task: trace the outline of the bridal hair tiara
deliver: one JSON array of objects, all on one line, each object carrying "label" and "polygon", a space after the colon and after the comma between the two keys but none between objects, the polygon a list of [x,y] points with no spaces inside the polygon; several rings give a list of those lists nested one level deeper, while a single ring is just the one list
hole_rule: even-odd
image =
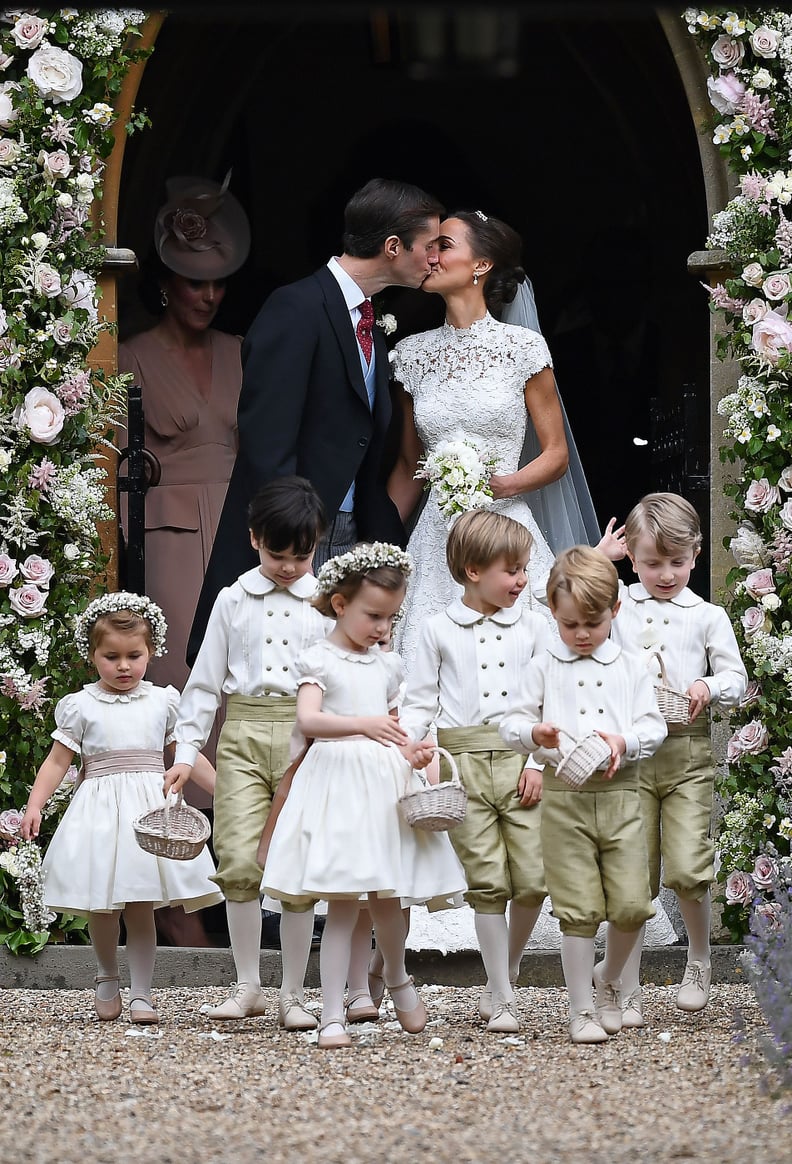
[{"label": "bridal hair tiara", "polygon": [[409,555],[397,545],[381,542],[362,543],[349,552],[330,558],[320,569],[317,575],[317,592],[331,596],[343,580],[349,576],[358,574],[363,575],[374,569],[384,566],[390,566],[400,571],[406,578],[412,572],[412,561]]},{"label": "bridal hair tiara", "polygon": [[92,601],[83,612],[75,617],[75,643],[80,654],[85,660],[89,658],[89,637],[91,629],[98,618],[104,615],[121,611],[130,611],[147,620],[151,628],[153,653],[156,657],[166,654],[165,641],[167,630],[167,623],[160,607],[148,597],[125,591],[118,591],[105,594]]}]

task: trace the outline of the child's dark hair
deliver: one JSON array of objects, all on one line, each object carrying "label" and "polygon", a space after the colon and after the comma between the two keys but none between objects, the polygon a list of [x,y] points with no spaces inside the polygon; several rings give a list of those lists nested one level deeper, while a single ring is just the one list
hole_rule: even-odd
[{"label": "child's dark hair", "polygon": [[488,309],[496,319],[500,319],[504,306],[515,298],[519,284],[525,281],[526,274],[522,266],[522,240],[515,230],[503,221],[474,210],[457,210],[446,217],[460,219],[466,226],[470,245],[476,257],[492,262],[492,268],[484,277],[484,298]]},{"label": "child's dark hair", "polygon": [[336,618],[336,613],[332,606],[331,600],[334,594],[340,594],[349,602],[360,590],[365,581],[386,590],[396,592],[406,586],[406,577],[398,568],[391,566],[380,566],[361,572],[348,574],[334,586],[332,593],[317,593],[311,602],[321,614],[331,618]]},{"label": "child's dark hair", "polygon": [[298,555],[310,555],[327,525],[325,506],[309,479],[293,475],[276,478],[265,485],[255,494],[248,507],[248,526],[255,540],[273,552],[278,553],[291,549]]},{"label": "child's dark hair", "polygon": [[463,585],[467,582],[467,568],[486,569],[496,561],[502,558],[510,565],[525,565],[528,561],[533,541],[532,533],[522,524],[507,516],[484,510],[470,510],[458,517],[451,528],[446,545],[446,561],[454,580]]},{"label": "child's dark hair", "polygon": [[149,651],[150,656],[154,654],[154,644],[151,625],[148,619],[137,613],[129,610],[120,610],[100,614],[91,625],[88,634],[88,645],[89,659],[93,660],[93,655],[107,634],[115,632],[122,634],[137,634],[142,635]]}]

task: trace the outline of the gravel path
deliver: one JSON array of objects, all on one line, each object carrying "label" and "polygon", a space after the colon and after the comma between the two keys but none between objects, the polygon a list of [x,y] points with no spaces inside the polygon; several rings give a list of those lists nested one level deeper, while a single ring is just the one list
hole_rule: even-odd
[{"label": "gravel path", "polygon": [[[792,1161],[792,1095],[765,1094],[766,1067],[734,1043],[734,1012],[741,1011],[756,1035],[763,1024],[749,986],[717,985],[705,1015],[685,1015],[674,1008],[672,987],[644,988],[647,1028],[623,1033],[599,1047],[572,1047],[566,1033],[566,992],[556,989],[518,988],[524,1035],[510,1038],[488,1034],[476,1016],[477,989],[422,986],[431,1022],[422,1035],[404,1036],[385,1005],[381,1022],[353,1028],[355,1047],[344,1051],[319,1051],[305,1035],[281,1033],[270,1016],[220,1027],[200,1016],[201,1003],[221,1001],[224,990],[164,989],[155,992],[163,1020],[159,1030],[96,1021],[89,991],[0,990],[0,1083],[5,1099],[3,1158],[9,1164],[149,1164],[276,1164],[301,1161],[346,1164],[429,1164],[529,1161],[533,1164],[611,1164],[704,1161],[714,1164],[782,1164]],[[319,991],[306,992],[312,1008],[319,1010]]]}]

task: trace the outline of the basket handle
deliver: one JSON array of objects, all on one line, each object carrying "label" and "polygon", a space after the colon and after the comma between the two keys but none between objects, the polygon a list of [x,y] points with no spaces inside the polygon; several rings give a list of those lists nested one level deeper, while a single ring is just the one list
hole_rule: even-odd
[{"label": "basket handle", "polygon": [[579,738],[575,736],[562,727],[559,727],[558,730],[560,734],[565,736],[572,742],[573,746],[577,746],[581,742]]},{"label": "basket handle", "polygon": [[170,827],[169,814],[172,802],[175,808],[182,804],[183,796],[181,789],[176,794],[175,801],[171,801],[171,794],[170,790],[165,799],[164,812],[164,822],[165,834],[170,835]]},{"label": "basket handle", "polygon": [[659,652],[653,652],[652,657],[659,661],[661,673],[661,682],[663,686],[668,687],[668,680],[665,665],[662,656]]},{"label": "basket handle", "polygon": [[[439,745],[435,745],[430,749],[434,752],[445,757],[451,769],[452,777],[451,783],[462,788],[462,783],[456,762],[452,754]],[[425,777],[422,770],[413,770],[423,782],[426,787],[429,787],[428,782]],[[409,790],[409,771],[405,781],[405,790]]]}]

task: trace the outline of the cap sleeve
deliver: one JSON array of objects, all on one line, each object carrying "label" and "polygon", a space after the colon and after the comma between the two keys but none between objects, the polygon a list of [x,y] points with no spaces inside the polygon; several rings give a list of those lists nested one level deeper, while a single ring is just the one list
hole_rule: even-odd
[{"label": "cap sleeve", "polygon": [[539,333],[522,327],[520,339],[522,345],[523,375],[526,380],[539,373],[545,368],[553,368],[551,353],[543,336]]},{"label": "cap sleeve", "polygon": [[399,707],[402,698],[405,676],[403,661],[397,653],[392,651],[385,651],[380,655],[386,667],[386,671],[388,678],[387,689],[388,709],[392,710]]},{"label": "cap sleeve", "polygon": [[305,683],[317,684],[323,692],[327,690],[327,683],[326,679],[328,661],[327,652],[321,648],[321,644],[315,644],[299,654],[295,662],[298,678],[297,683],[298,687]]},{"label": "cap sleeve", "polygon": [[411,337],[407,337],[407,339],[400,341],[393,349],[390,356],[393,377],[400,383],[409,395],[414,396],[414,378],[415,363],[411,351],[411,346],[408,341]]},{"label": "cap sleeve", "polygon": [[85,729],[85,716],[81,708],[78,693],[72,693],[63,697],[57,704],[55,710],[55,719],[56,727],[51,734],[52,738],[71,750],[80,753]]},{"label": "cap sleeve", "polygon": [[179,691],[173,685],[168,685],[165,689],[167,700],[167,718],[165,738],[165,744],[170,744],[175,742],[175,729],[181,696]]}]

